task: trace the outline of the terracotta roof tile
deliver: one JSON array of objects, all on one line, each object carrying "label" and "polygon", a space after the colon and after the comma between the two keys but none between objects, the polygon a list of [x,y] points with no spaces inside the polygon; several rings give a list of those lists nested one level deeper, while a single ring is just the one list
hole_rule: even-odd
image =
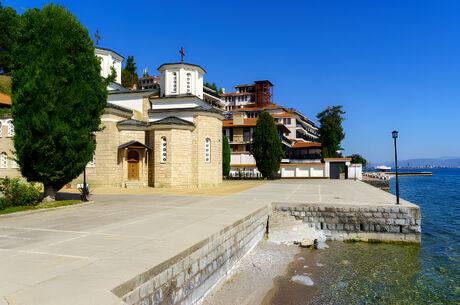
[{"label": "terracotta roof tile", "polygon": [[315,147],[317,148],[321,148],[321,143],[309,142],[302,142],[298,141],[292,145],[291,148],[297,149],[295,148],[311,148]]},{"label": "terracotta roof tile", "polygon": [[0,104],[7,105],[11,105],[11,97],[8,95],[1,93],[0,94]]}]

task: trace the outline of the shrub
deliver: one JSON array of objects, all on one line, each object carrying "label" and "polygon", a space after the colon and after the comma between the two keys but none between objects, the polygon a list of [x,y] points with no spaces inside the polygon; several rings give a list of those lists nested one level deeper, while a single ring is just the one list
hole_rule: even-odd
[{"label": "shrub", "polygon": [[0,210],[12,206],[33,206],[39,204],[39,198],[41,187],[34,184],[36,183],[21,183],[19,178],[12,178],[5,177],[0,183],[0,191],[4,196],[0,204]]}]

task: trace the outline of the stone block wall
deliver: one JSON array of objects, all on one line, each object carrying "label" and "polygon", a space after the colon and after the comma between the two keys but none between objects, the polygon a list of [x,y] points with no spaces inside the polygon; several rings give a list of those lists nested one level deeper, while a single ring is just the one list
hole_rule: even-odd
[{"label": "stone block wall", "polygon": [[[194,163],[195,167],[194,170],[196,174],[198,187],[216,186],[222,183],[222,121],[214,116],[205,116],[201,115],[196,117],[195,118],[195,124],[197,127],[193,132],[196,141],[195,156],[199,159]],[[211,140],[210,163],[205,162],[205,141],[207,137]]]},{"label": "stone block wall", "polygon": [[211,292],[224,280],[227,274],[236,262],[242,258],[245,254],[263,238],[266,228],[268,208],[264,207],[206,239],[166,262],[148,271],[113,289],[113,293],[121,298],[125,304],[134,305],[179,304],[193,304]]},{"label": "stone block wall", "polygon": [[313,227],[324,232],[328,239],[335,240],[357,239],[365,241],[372,240],[416,242],[421,242],[421,212],[419,207],[415,206],[406,207],[388,206],[376,207],[378,206],[359,206],[304,204],[294,204],[274,203],[272,207],[273,212],[292,217],[296,220],[301,220]]}]

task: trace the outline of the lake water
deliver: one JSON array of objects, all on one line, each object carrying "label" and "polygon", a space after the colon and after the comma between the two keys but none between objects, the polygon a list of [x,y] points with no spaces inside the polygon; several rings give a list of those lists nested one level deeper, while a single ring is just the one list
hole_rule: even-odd
[{"label": "lake water", "polygon": [[[422,211],[422,246],[356,243],[329,242],[329,248],[324,250],[314,250],[304,249],[289,266],[286,276],[277,280],[276,291],[267,296],[265,304],[433,304],[460,304],[460,255],[459,219],[460,211],[460,169],[430,169],[434,176],[399,177],[400,197],[420,206]],[[395,178],[390,183],[390,193],[395,193]]]}]

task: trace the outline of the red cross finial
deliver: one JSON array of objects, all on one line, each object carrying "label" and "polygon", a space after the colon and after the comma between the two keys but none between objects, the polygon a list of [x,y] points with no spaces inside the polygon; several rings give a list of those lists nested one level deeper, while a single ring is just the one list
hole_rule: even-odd
[{"label": "red cross finial", "polygon": [[99,43],[99,41],[101,38],[99,35],[99,33],[97,29],[96,32],[94,35],[96,39],[96,45],[100,44]]},{"label": "red cross finial", "polygon": [[179,52],[180,52],[181,56],[181,62],[183,62],[183,58],[185,55],[183,51],[183,47],[181,45],[181,48]]}]

